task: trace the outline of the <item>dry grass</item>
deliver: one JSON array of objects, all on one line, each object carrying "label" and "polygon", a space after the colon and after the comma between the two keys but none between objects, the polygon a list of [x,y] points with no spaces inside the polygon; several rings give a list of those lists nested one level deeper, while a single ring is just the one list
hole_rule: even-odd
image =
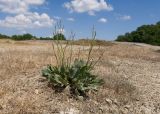
[{"label": "dry grass", "polygon": [[160,53],[160,50],[155,51],[159,53]]},{"label": "dry grass", "polygon": [[106,54],[105,56],[109,55],[110,56],[118,57],[119,58],[130,58],[140,60],[148,60],[155,61],[159,62],[160,61],[160,57],[159,54],[154,52],[155,51],[150,48],[139,46],[134,45],[118,44],[120,45],[115,45],[111,47],[106,47],[106,51],[105,55]]},{"label": "dry grass", "polygon": [[[25,72],[29,70],[31,70],[39,68],[42,66],[46,65],[50,63],[54,63],[52,59],[52,55],[53,55],[51,51],[44,51],[46,50],[42,48],[44,47],[39,47],[31,46],[31,47],[27,45],[20,46],[16,44],[12,44],[8,45],[4,45],[4,47],[2,48],[0,48],[0,61],[1,71],[2,73],[0,74],[1,78],[6,78],[8,74],[9,75],[13,75],[14,73],[18,73]],[[5,77],[3,76],[6,75]]]},{"label": "dry grass", "polygon": [[[92,41],[93,43],[93,45],[96,46],[110,46],[117,45],[115,43],[103,40],[93,40],[95,41],[85,39],[82,39],[78,40],[72,41],[72,44],[75,45],[85,46],[89,46],[91,43]],[[64,43],[65,43],[65,42],[64,41]]]},{"label": "dry grass", "polygon": [[[53,58],[53,53],[52,49],[51,42],[43,41],[20,41],[22,42],[2,41],[0,39],[0,114],[33,114],[60,113],[58,112],[73,110],[78,112],[79,111],[85,114],[88,113],[104,113],[101,107],[106,106],[110,107],[111,113],[114,106],[111,108],[106,101],[106,98],[110,99],[113,101],[117,100],[118,104],[116,107],[119,112],[125,105],[130,104],[135,104],[138,96],[137,92],[146,98],[150,99],[143,94],[143,89],[140,84],[146,82],[138,81],[142,78],[138,78],[136,73],[140,74],[141,73],[146,74],[146,79],[148,78],[149,83],[151,79],[150,79],[149,74],[153,75],[155,73],[160,74],[158,69],[160,68],[159,64],[160,60],[159,54],[149,48],[132,45],[125,45],[119,44],[106,46],[101,49],[106,51],[102,60],[98,65],[93,72],[101,76],[106,82],[106,83],[98,92],[94,93],[95,92],[89,93],[91,99],[87,101],[78,101],[70,97],[67,88],[64,93],[59,93],[55,94],[51,88],[48,88],[47,82],[41,77],[41,69],[48,64],[55,64],[55,58]],[[92,55],[95,59],[100,52],[95,48],[94,52]],[[144,66],[151,69],[150,73],[142,71],[145,70]],[[157,102],[159,100],[157,92],[154,97]],[[74,50],[76,51],[82,46],[74,46]],[[87,53],[84,51],[81,55],[85,58]],[[159,89],[158,85],[153,86],[158,89],[153,92],[155,93]],[[134,105],[134,108],[139,107],[139,103],[138,105]],[[88,49],[85,45],[85,50],[87,50]],[[149,66],[157,66],[153,68]],[[136,69],[139,67],[140,69]],[[139,92],[139,88],[141,92]]]}]

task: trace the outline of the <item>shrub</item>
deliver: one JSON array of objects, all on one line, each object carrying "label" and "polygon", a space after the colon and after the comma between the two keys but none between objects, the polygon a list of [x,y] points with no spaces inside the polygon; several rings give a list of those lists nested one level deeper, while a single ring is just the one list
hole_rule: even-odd
[{"label": "shrub", "polygon": [[[64,90],[67,86],[70,87],[70,91],[72,95],[79,96],[86,96],[86,93],[91,90],[97,90],[99,86],[103,84],[103,80],[98,78],[97,76],[92,74],[91,72],[94,67],[99,60],[101,59],[103,52],[102,53],[96,61],[92,61],[91,54],[92,53],[94,40],[95,40],[96,32],[93,30],[92,36],[93,38],[88,51],[87,59],[86,61],[80,57],[81,53],[79,49],[78,55],[77,57],[73,57],[74,53],[73,46],[72,42],[74,38],[74,34],[72,32],[71,35],[72,40],[71,42],[67,41],[68,42],[64,45],[58,40],[55,41],[55,44],[53,44],[54,55],[57,63],[55,66],[49,65],[44,69],[42,71],[42,76],[43,76],[48,79],[49,84],[58,89],[59,90]],[[57,32],[56,29],[54,34]]]},{"label": "shrub", "polygon": [[53,40],[66,40],[65,36],[61,33],[56,33],[58,34],[54,35]]},{"label": "shrub", "polygon": [[51,85],[55,87],[62,88],[62,89],[67,87],[68,86],[70,87],[70,91],[75,95],[86,96],[86,92],[88,92],[90,90],[97,90],[100,85],[103,84],[103,80],[102,79],[98,79],[97,76],[94,75],[90,72],[92,68],[90,65],[86,65],[86,63],[82,60],[75,60],[71,67],[59,66],[61,67],[49,65],[47,68],[42,71],[42,75],[47,78],[47,79]]}]

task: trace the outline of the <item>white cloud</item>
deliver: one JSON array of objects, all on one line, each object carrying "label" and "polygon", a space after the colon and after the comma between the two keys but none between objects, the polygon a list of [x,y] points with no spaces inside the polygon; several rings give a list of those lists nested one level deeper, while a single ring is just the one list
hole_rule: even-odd
[{"label": "white cloud", "polygon": [[47,27],[51,27],[53,25],[54,21],[54,20],[49,17],[46,13],[41,14],[41,15],[35,12],[36,13],[20,14],[19,14],[15,16],[11,17],[12,16],[7,16],[4,20],[0,20],[0,25],[1,27],[14,28],[20,29],[29,28],[34,28]]},{"label": "white cloud", "polygon": [[15,14],[24,13],[28,12],[30,5],[41,5],[46,1],[44,0],[0,0],[0,11],[2,12]]},{"label": "white cloud", "polygon": [[107,22],[107,19],[105,18],[100,18],[98,21],[98,22],[105,23]]},{"label": "white cloud", "polygon": [[76,20],[73,18],[67,18],[68,21],[72,21],[72,22]]},{"label": "white cloud", "polygon": [[61,20],[61,17],[57,16],[54,16],[54,19],[59,20]]},{"label": "white cloud", "polygon": [[46,1],[44,0],[21,0],[28,4],[37,5],[41,5]]},{"label": "white cloud", "polygon": [[72,12],[82,13],[86,12],[90,15],[95,15],[95,12],[98,12],[102,10],[111,11],[113,10],[113,7],[104,0],[73,0],[70,2],[66,2],[64,5],[65,9],[66,8]]},{"label": "white cloud", "polygon": [[26,34],[28,32],[24,30],[21,31],[22,34]]},{"label": "white cloud", "polygon": [[90,11],[87,13],[91,16],[95,16],[96,15],[95,12],[91,11]]},{"label": "white cloud", "polygon": [[132,19],[131,16],[127,15],[122,15],[124,16],[120,16],[119,19],[127,21],[125,20],[131,20]]},{"label": "white cloud", "polygon": [[117,13],[114,13],[115,18],[118,20],[127,21],[132,19],[133,18],[129,15]]},{"label": "white cloud", "polygon": [[19,29],[34,28],[47,27],[51,27],[53,25],[54,21],[54,20],[50,18],[48,14],[44,13],[40,14],[36,12],[32,12],[30,11],[30,7],[34,5],[34,6],[41,5],[45,3],[45,0],[0,0],[0,12],[3,12],[7,14],[12,14],[12,16],[8,15],[3,19],[0,19],[0,27],[12,28]]}]

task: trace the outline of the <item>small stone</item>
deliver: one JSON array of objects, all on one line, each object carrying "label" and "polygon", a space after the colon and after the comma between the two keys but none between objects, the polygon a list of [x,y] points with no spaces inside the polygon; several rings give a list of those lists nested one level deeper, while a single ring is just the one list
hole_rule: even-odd
[{"label": "small stone", "polygon": [[106,98],[105,100],[110,106],[112,104],[112,100]]},{"label": "small stone", "polygon": [[99,110],[103,111],[101,112],[106,112],[108,110],[108,106],[103,106],[99,107]]},{"label": "small stone", "polygon": [[45,114],[49,114],[49,112],[45,110],[43,110],[43,113]]},{"label": "small stone", "polygon": [[119,104],[117,100],[116,99],[112,102],[116,105],[119,106]]},{"label": "small stone", "polygon": [[78,110],[73,108],[69,108],[71,109],[68,109],[64,111],[60,111],[60,114],[79,114],[81,112]]},{"label": "small stone", "polygon": [[124,108],[128,109],[132,106],[129,105],[125,105]]},{"label": "small stone", "polygon": [[123,114],[128,114],[128,110],[126,109],[122,109],[119,111]]},{"label": "small stone", "polygon": [[0,104],[0,110],[3,110],[3,108]]},{"label": "small stone", "polygon": [[68,85],[64,90],[63,92],[68,95],[69,93],[70,95],[70,87]]},{"label": "small stone", "polygon": [[78,96],[78,100],[83,101],[84,101],[84,97],[82,96]]},{"label": "small stone", "polygon": [[39,94],[39,92],[37,88],[35,91],[35,94]]}]

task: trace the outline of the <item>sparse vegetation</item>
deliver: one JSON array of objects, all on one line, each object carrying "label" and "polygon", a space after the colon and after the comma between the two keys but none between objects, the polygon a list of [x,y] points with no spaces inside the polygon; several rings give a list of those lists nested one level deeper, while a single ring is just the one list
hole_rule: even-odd
[{"label": "sparse vegetation", "polygon": [[[86,92],[90,99],[86,101],[81,101],[76,99],[70,98],[71,96],[68,91],[69,90],[68,85],[64,91],[59,93],[55,93],[51,88],[49,88],[45,78],[41,76],[40,72],[41,68],[49,64],[56,65],[56,59],[52,50],[52,46],[50,41],[45,41],[43,42],[38,40],[32,41],[16,41],[6,42],[6,40],[1,39],[0,42],[0,108],[0,113],[4,114],[7,113],[13,114],[24,113],[58,113],[72,109],[77,110],[81,113],[87,114],[93,113],[97,114],[101,113],[105,113],[105,110],[112,112],[118,109],[117,113],[120,113],[122,109],[128,112],[126,113],[135,113],[140,114],[142,110],[141,107],[148,103],[152,105],[146,108],[150,110],[155,109],[152,113],[159,113],[158,109],[159,105],[159,93],[160,89],[159,84],[159,79],[160,57],[158,53],[151,49],[152,48],[156,49],[156,47],[140,46],[129,44],[124,44],[118,43],[109,47],[104,47],[97,50],[98,46],[93,47],[93,52],[91,57],[96,59],[100,54],[100,52],[105,51],[104,55],[101,60],[94,68],[92,71],[92,74],[97,75],[106,82],[98,90],[98,92]],[[79,51],[79,47],[82,51],[80,54],[83,60],[87,60],[86,58],[88,54],[89,47],[84,45],[84,52],[83,50],[83,46],[77,45],[73,45],[73,58],[78,56]],[[131,98],[137,95],[137,90],[139,90],[140,98],[135,100]],[[69,49],[67,49],[66,53],[69,57]],[[53,43],[57,52],[56,44],[57,43],[53,42]],[[65,45],[63,42],[63,48]]]},{"label": "sparse vegetation", "polygon": [[[90,45],[89,51],[88,52],[87,61],[83,60],[80,56],[80,49],[77,57],[73,57],[74,51],[72,46],[73,46],[72,42],[74,41],[74,35],[75,34],[71,33],[71,37],[72,41],[68,41],[65,45],[65,46],[58,40],[54,43],[56,43],[56,45],[53,45],[54,54],[57,62],[57,66],[56,64],[55,66],[49,65],[46,69],[42,70],[42,74],[45,78],[46,77],[50,84],[59,89],[62,88],[62,90],[68,86],[70,87],[70,90],[73,95],[80,96],[86,96],[86,92],[90,91],[91,90],[97,90],[99,86],[103,84],[103,80],[98,78],[97,76],[92,74],[91,71],[102,56],[101,54],[99,58],[97,61],[93,62],[91,59],[91,54],[93,49],[93,45],[96,35],[96,33],[93,28],[92,39]],[[57,34],[57,30],[54,31],[54,32],[57,36],[55,37],[58,39],[61,39],[61,36],[58,35]],[[61,27],[60,23],[58,23],[58,27]],[[66,50],[69,54],[70,53],[67,57]],[[60,29],[62,28],[57,28]]]},{"label": "sparse vegetation", "polygon": [[[3,39],[0,40],[0,67],[1,65],[0,74],[0,112],[5,114],[6,113],[16,114],[21,113],[61,113],[73,109],[78,112],[86,114],[87,113],[120,113],[124,110],[128,113],[136,113],[138,114],[143,111],[142,107],[149,102],[153,107],[149,106],[146,108],[150,110],[155,109],[153,112],[158,113],[159,101],[159,93],[160,88],[158,84],[159,82],[159,71],[160,65],[159,46],[150,46],[136,45],[128,43],[114,43],[117,45],[108,44],[108,41],[101,49],[99,46],[103,42],[98,42],[94,38],[90,40],[85,40],[74,41],[74,35],[72,32],[71,40],[62,41],[58,40],[54,40],[52,46],[50,41],[41,41],[37,40],[25,41],[15,41],[8,39],[7,40]],[[41,74],[38,70],[45,66]],[[89,100],[83,102],[88,96]],[[71,97],[78,98],[79,100],[71,98]],[[93,32],[93,36],[96,36],[95,32]],[[55,93],[53,89],[59,92]],[[102,83],[104,79],[105,84]],[[44,77],[40,76],[43,74]],[[98,91],[93,91],[98,89]]]}]

